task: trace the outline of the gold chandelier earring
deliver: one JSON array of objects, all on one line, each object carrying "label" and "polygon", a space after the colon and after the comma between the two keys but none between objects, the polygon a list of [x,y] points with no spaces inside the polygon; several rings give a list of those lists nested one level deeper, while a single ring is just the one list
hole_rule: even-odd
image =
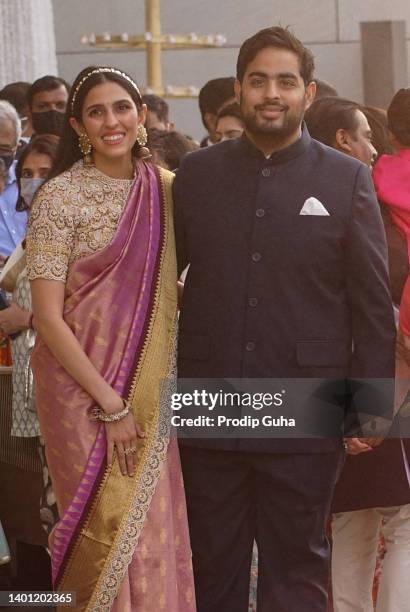
[{"label": "gold chandelier earring", "polygon": [[78,144],[83,156],[83,162],[85,166],[93,166],[93,161],[91,153],[92,151],[92,145],[90,140],[87,134],[84,132],[79,135],[78,140],[79,138]]},{"label": "gold chandelier earring", "polygon": [[145,146],[147,142],[147,131],[144,125],[140,123],[137,129],[137,136],[136,140],[139,146],[138,157],[142,159],[150,158],[151,154],[148,148]]}]

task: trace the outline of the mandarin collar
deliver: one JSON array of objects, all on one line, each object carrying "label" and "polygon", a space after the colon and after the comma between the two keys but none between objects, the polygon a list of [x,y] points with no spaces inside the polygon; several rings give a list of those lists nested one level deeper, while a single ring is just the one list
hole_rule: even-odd
[{"label": "mandarin collar", "polygon": [[266,163],[269,162],[275,164],[279,164],[287,162],[302,155],[309,146],[312,140],[305,123],[303,121],[302,128],[302,133],[299,139],[287,147],[278,151],[272,153],[270,157],[266,158],[262,152],[249,140],[249,139],[244,132],[240,139],[241,148],[246,154],[256,158]]}]

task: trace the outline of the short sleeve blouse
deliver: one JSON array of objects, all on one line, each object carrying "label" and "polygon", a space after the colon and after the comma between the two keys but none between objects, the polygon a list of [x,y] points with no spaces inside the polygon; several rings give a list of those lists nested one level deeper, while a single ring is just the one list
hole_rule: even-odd
[{"label": "short sleeve blouse", "polygon": [[28,276],[30,280],[40,278],[65,282],[71,264],[78,259],[102,249],[109,244],[116,230],[122,211],[127,200],[132,181],[127,179],[114,179],[105,175],[93,167],[86,167],[81,161],[76,163],[68,170],[45,184],[36,195],[30,213],[27,240],[27,260]]}]

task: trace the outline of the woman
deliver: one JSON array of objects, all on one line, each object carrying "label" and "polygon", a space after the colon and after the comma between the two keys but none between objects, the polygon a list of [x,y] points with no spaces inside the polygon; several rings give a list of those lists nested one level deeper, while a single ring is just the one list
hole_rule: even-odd
[{"label": "woman", "polygon": [[171,174],[143,161],[145,134],[143,125],[146,112],[137,86],[129,76],[116,68],[90,67],[79,73],[70,94],[58,158],[52,177],[35,197],[27,241],[35,327],[41,336],[32,357],[40,422],[61,520],[50,537],[55,590],[77,592],[76,610],[194,610],[195,604],[184,495],[176,440],[169,441],[169,401],[161,395],[161,382],[173,374],[176,325],[176,271],[170,195]]},{"label": "woman", "polygon": [[[3,431],[2,449],[4,465],[1,487],[3,503],[6,508],[1,507],[7,533],[13,549],[17,570],[17,583],[22,588],[51,588],[51,573],[50,560],[45,548],[47,539],[39,519],[49,531],[56,519],[56,511],[52,491],[46,481],[43,488],[42,472],[46,478],[46,469],[40,439],[40,430],[35,408],[34,390],[30,365],[30,358],[36,334],[30,327],[31,305],[30,289],[27,274],[25,244],[24,239],[8,259],[0,276],[0,288],[12,294],[10,307],[0,311],[0,332],[12,337],[13,385],[11,414],[7,417],[7,431]],[[18,210],[29,210],[33,195],[50,171],[57,150],[58,140],[55,136],[45,135],[33,139],[23,151],[16,167],[16,175],[19,191]],[[38,510],[41,496],[41,511]]]}]

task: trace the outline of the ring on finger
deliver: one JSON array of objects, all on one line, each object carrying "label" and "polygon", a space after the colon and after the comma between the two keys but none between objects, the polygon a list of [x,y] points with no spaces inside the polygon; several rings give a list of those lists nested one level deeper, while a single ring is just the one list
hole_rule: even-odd
[{"label": "ring on finger", "polygon": [[126,455],[135,454],[137,452],[137,448],[135,447],[130,447],[126,449],[125,448],[124,453]]}]

